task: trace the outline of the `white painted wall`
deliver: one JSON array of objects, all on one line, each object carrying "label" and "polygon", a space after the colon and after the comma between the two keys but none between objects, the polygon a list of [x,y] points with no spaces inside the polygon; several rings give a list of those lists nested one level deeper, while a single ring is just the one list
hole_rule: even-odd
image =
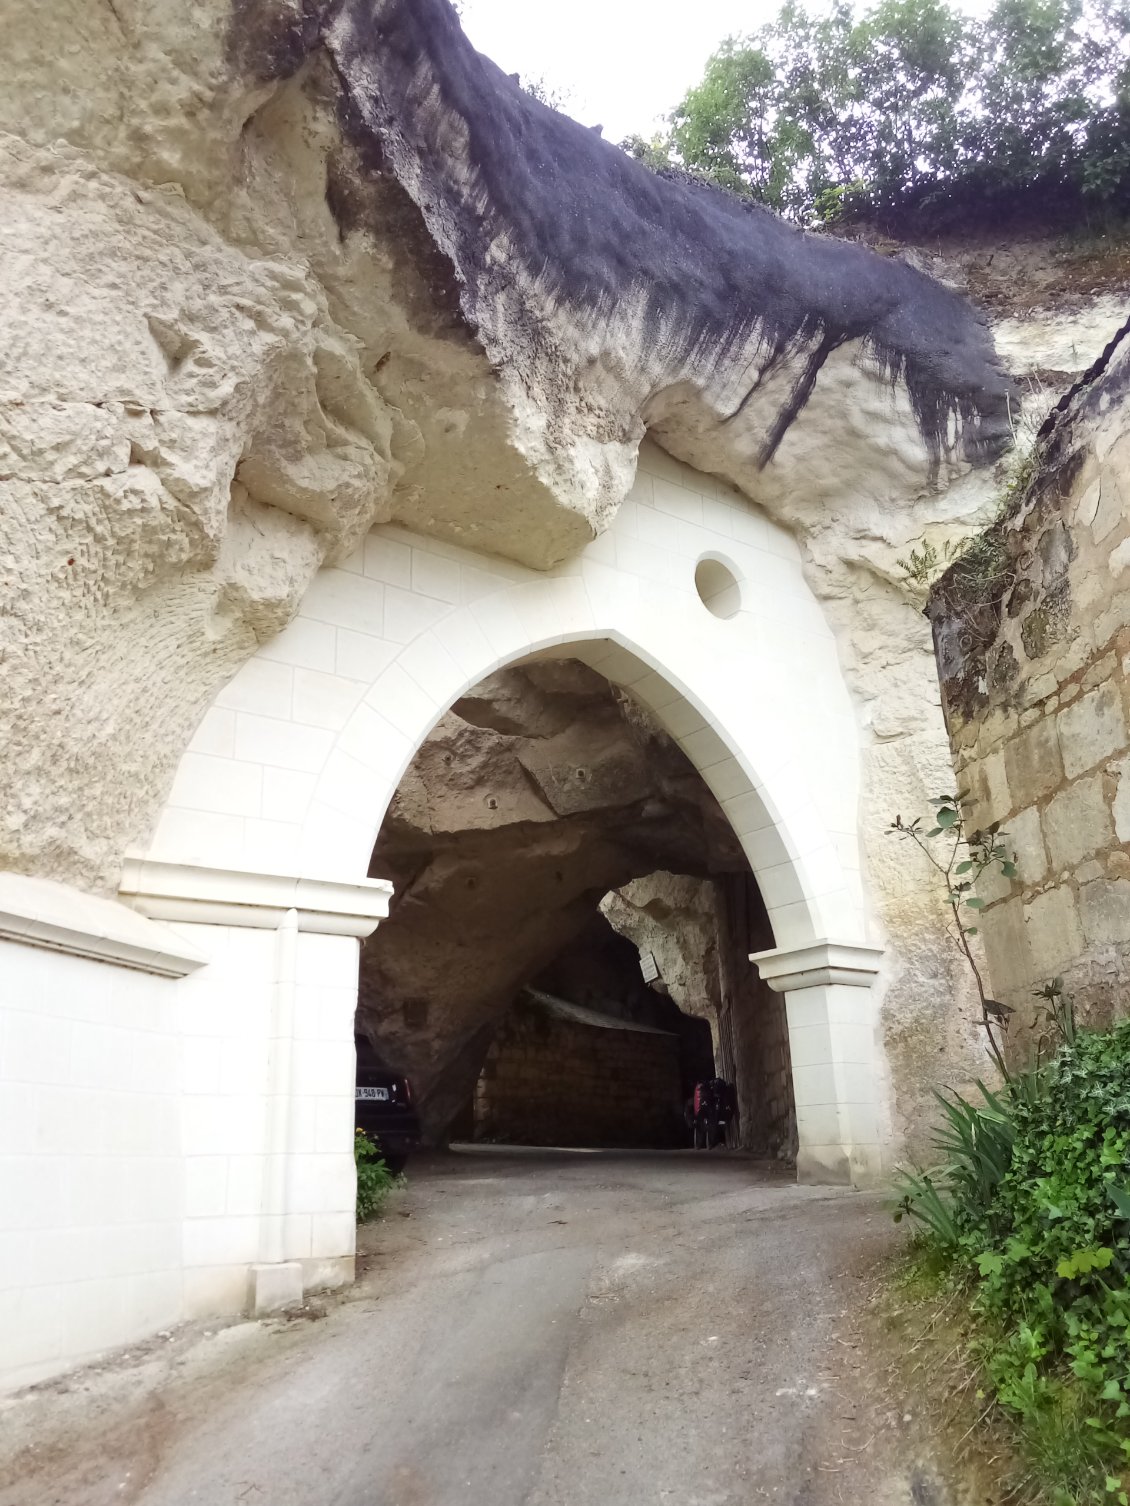
[{"label": "white painted wall", "polygon": [[[351,936],[298,935],[286,1037],[279,1036],[278,934],[269,929],[189,925],[176,928],[212,959],[197,973],[178,980],[0,939],[0,1386],[25,1385],[183,1319],[242,1310],[248,1303],[250,1265],[261,1260],[300,1261],[307,1288],[351,1280],[354,1247],[353,1090],[358,942]],[[275,1113],[272,1070],[283,1050],[291,1056],[291,1076],[281,1116]],[[283,1172],[283,1203],[271,1203],[276,1162]]]},{"label": "white painted wall", "polygon": [[178,1039],[177,981],[50,951],[0,940],[0,1373],[9,1385],[26,1383],[147,1333],[182,1314],[183,1223],[187,1169],[182,1154],[180,1099],[183,1068]]}]

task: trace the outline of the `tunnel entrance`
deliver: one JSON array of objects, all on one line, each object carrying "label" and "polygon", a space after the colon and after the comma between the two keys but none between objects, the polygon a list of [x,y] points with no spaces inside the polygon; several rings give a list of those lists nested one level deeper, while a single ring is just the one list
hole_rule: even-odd
[{"label": "tunnel entrance", "polygon": [[490,1046],[467,1113],[451,1130],[476,1141],[539,1145],[679,1148],[688,1142],[683,1110],[697,1083],[715,1077],[715,1058],[710,1021],[681,1011],[661,983],[647,983],[636,946],[614,929],[604,913],[596,913],[575,939],[513,1000]]},{"label": "tunnel entrance", "polygon": [[743,849],[719,804],[677,743],[633,696],[575,658],[541,655],[492,674],[457,700],[420,746],[397,790],[375,843],[369,873],[395,885],[390,917],[364,945],[356,1029],[378,1062],[410,1079],[425,1141],[436,1145],[456,1139],[547,1145],[672,1147],[691,1144],[683,1109],[696,1083],[718,1075],[735,1085],[738,1113],[729,1137],[733,1146],[786,1161],[796,1154],[796,1129],[784,999],[760,981],[748,954],[774,946],[769,920]]}]

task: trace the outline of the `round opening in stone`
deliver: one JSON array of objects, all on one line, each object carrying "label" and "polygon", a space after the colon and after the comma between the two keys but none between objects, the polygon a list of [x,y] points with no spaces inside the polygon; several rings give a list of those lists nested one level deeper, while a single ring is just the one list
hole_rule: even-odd
[{"label": "round opening in stone", "polygon": [[721,619],[731,618],[737,613],[741,605],[740,587],[734,573],[718,559],[707,558],[700,561],[695,572],[695,586],[700,599],[712,614]]}]

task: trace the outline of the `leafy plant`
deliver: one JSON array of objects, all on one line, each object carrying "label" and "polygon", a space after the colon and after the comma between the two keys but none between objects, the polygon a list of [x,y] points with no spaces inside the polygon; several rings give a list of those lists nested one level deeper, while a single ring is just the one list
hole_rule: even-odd
[{"label": "leafy plant", "polygon": [[952,1094],[943,1098],[944,1122],[934,1138],[943,1163],[931,1173],[903,1173],[898,1213],[915,1217],[930,1248],[947,1262],[956,1280],[968,1282],[980,1335],[975,1348],[999,1404],[1018,1419],[1033,1465],[1052,1499],[1067,1506],[1125,1500],[1130,1479],[1130,1020],[1102,1034],[1079,1031],[1060,978],[1036,991],[1045,1004],[1045,1036],[1051,1056],[1026,1073],[1014,1073],[997,1093],[980,1088],[982,1102],[974,1105]]},{"label": "leafy plant", "polygon": [[916,1219],[928,1230],[938,1244],[948,1249],[956,1248],[960,1240],[960,1228],[955,1216],[953,1202],[946,1187],[939,1185],[946,1177],[946,1167],[939,1171],[901,1170],[895,1173],[896,1191],[901,1194],[894,1203],[892,1210],[895,1222],[900,1222],[905,1215]]},{"label": "leafy plant", "polygon": [[358,1223],[368,1221],[378,1214],[391,1191],[404,1184],[403,1176],[394,1175],[388,1168],[379,1150],[362,1129],[358,1128],[355,1133],[354,1148],[357,1188],[356,1202]]},{"label": "leafy plant", "polygon": [[929,587],[938,577],[960,554],[964,545],[951,540],[945,540],[941,551],[929,539],[924,539],[919,547],[912,547],[907,557],[898,557],[896,562],[902,571],[904,579],[909,583],[922,588]]},{"label": "leafy plant", "polygon": [[520,87],[529,95],[552,110],[566,114],[573,101],[573,90],[562,87],[550,80],[545,74],[521,80]]},{"label": "leafy plant", "polygon": [[965,958],[974,979],[981,1010],[981,1020],[995,1065],[1007,1081],[1009,1074],[996,1032],[1002,1031],[1012,1009],[989,996],[971,942],[979,928],[969,923],[969,912],[980,912],[986,902],[974,892],[977,881],[987,872],[996,870],[1009,880],[1016,876],[1015,854],[1008,851],[999,821],[967,835],[961,807],[962,793],[937,797],[933,803],[935,824],[927,830],[921,816],[907,823],[898,814],[887,829],[889,834],[913,841],[944,881],[947,902],[952,918],[951,935]]},{"label": "leafy plant", "polygon": [[1043,1001],[1043,1008],[1037,1012],[1032,1027],[1041,1031],[1036,1043],[1036,1061],[1038,1065],[1046,1056],[1054,1056],[1061,1047],[1074,1045],[1078,1034],[1073,1001],[1065,992],[1062,977],[1057,976],[1033,992],[1033,997]]},{"label": "leafy plant", "polygon": [[944,1114],[931,1138],[940,1159],[931,1171],[901,1171],[895,1174],[897,1199],[893,1209],[896,1222],[908,1215],[923,1225],[937,1242],[951,1251],[957,1251],[971,1223],[988,1209],[1011,1160],[1013,1126],[1008,1104],[979,1082],[982,1104],[974,1105],[959,1095],[934,1092]]}]

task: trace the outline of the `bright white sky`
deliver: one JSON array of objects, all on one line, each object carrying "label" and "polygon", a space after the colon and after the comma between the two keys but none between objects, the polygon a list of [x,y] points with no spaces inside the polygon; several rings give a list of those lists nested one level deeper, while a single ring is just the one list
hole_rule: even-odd
[{"label": "bright white sky", "polygon": [[[750,34],[780,14],[781,0],[663,0],[460,0],[463,26],[474,46],[509,73],[518,73],[524,81],[543,78],[562,95],[565,111],[587,125],[602,124],[606,138],[616,143],[634,132],[649,138],[691,86],[700,81],[707,60],[727,36]],[[957,0],[957,7],[969,14],[985,13],[990,0]],[[804,8],[814,15],[826,9],[825,0],[808,0]],[[857,0],[856,14],[871,7],[866,0]]]},{"label": "bright white sky", "polygon": [[587,125],[603,124],[605,138],[616,142],[634,131],[647,136],[701,76],[707,59],[727,35],[749,33],[778,14],[781,0],[668,0],[461,0],[463,25],[473,44],[509,73],[519,73],[524,80],[541,77],[567,95],[566,110]]}]

